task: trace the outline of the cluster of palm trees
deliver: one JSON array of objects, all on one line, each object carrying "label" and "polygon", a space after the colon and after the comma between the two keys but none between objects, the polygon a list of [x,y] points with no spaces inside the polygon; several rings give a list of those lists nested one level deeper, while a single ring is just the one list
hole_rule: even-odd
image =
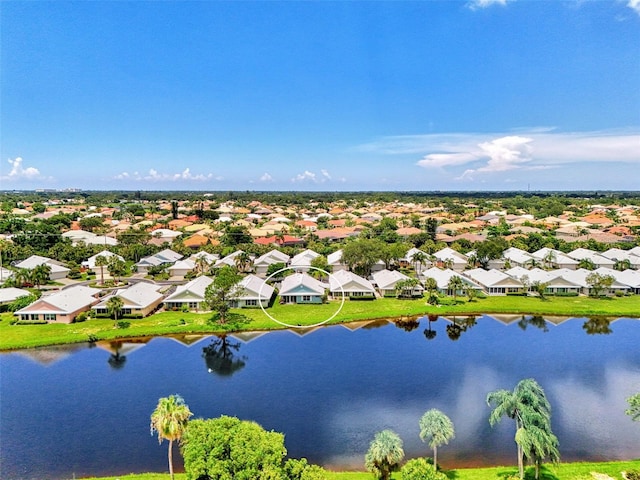
[{"label": "cluster of palm trees", "polygon": [[26,269],[24,268],[16,270],[10,278],[3,284],[7,287],[13,287],[34,286],[39,287],[46,284],[49,281],[51,272],[51,266],[45,263],[38,265],[32,269]]},{"label": "cluster of palm trees", "polygon": [[[397,471],[404,457],[403,443],[401,439],[394,431],[388,429],[377,433],[371,443],[368,451],[365,456],[365,467],[380,480],[388,480],[392,472]],[[424,413],[419,422],[420,436],[423,442],[427,442],[434,452],[433,461],[434,470],[437,470],[437,447],[446,444],[456,436],[453,424],[449,417],[441,411],[436,409],[431,409]]]},{"label": "cluster of palm trees", "polygon": [[[553,433],[551,427],[551,407],[541,386],[533,379],[524,379],[517,384],[513,391],[497,390],[489,393],[486,400],[488,405],[493,407],[489,417],[489,422],[492,427],[504,417],[514,419],[516,426],[515,440],[518,451],[518,464],[520,480],[524,479],[524,463],[525,459],[533,463],[535,467],[535,478],[539,479],[539,468],[542,461],[548,459],[554,462],[559,461],[558,439]],[[381,480],[388,480],[393,472],[399,470],[400,464],[404,458],[403,444],[401,438],[391,430],[384,430],[376,434],[365,457],[365,467]],[[444,413],[436,409],[432,409],[424,413],[419,422],[421,439],[433,449],[433,465],[437,470],[437,448],[448,443],[455,435],[454,425]]]}]

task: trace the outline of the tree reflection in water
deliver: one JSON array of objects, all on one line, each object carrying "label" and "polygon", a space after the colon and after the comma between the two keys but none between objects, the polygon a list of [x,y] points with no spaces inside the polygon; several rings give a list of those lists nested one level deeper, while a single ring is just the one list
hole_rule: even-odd
[{"label": "tree reflection in water", "polygon": [[432,322],[437,321],[438,317],[437,315],[429,315],[427,316],[428,322],[427,330],[426,328],[423,333],[427,340],[431,340],[435,338],[437,335],[437,331],[433,330],[432,329]]},{"label": "tree reflection in water", "polygon": [[418,328],[420,324],[418,320],[406,317],[402,317],[394,322],[395,326],[404,330],[408,332],[412,331]]},{"label": "tree reflection in water", "polygon": [[238,356],[237,353],[242,345],[240,341],[233,342],[229,340],[226,335],[222,335],[213,339],[209,345],[203,348],[203,356],[209,373],[213,373],[220,376],[230,376],[244,367],[246,363],[247,356]]},{"label": "tree reflection in water", "polygon": [[518,325],[522,330],[526,330],[527,326],[531,325],[536,327],[540,329],[544,332],[548,332],[548,328],[546,320],[541,315],[525,316],[523,315],[521,320],[518,321]]},{"label": "tree reflection in water", "polygon": [[612,329],[610,327],[611,320],[605,317],[591,317],[585,321],[582,328],[586,331],[587,334],[591,335],[604,334],[608,334],[612,333]]},{"label": "tree reflection in water", "polygon": [[453,341],[457,341],[463,333],[467,331],[471,328],[477,324],[477,320],[475,316],[468,316],[460,320],[455,317],[451,319],[452,323],[446,326],[447,336]]},{"label": "tree reflection in water", "polygon": [[112,369],[117,370],[122,369],[126,362],[126,356],[119,353],[123,346],[123,342],[111,342],[110,344],[112,352],[108,359],[108,363]]}]

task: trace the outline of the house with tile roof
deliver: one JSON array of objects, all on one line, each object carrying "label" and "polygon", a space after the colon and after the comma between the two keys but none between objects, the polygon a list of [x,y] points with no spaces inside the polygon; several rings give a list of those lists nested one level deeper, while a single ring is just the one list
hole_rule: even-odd
[{"label": "house with tile roof", "polygon": [[329,284],[321,282],[312,277],[306,273],[296,273],[285,277],[281,285],[279,294],[281,303],[312,304],[321,304],[326,293],[330,288]]},{"label": "house with tile roof", "polygon": [[212,277],[204,276],[199,276],[183,285],[178,285],[173,293],[169,294],[163,301],[165,310],[178,310],[187,309],[191,311],[209,310],[205,302],[205,293],[206,289],[213,281]]},{"label": "house with tile roof", "polygon": [[375,289],[370,281],[347,270],[340,270],[329,275],[329,288],[332,298],[342,298],[343,295],[351,300],[356,299],[375,299],[376,295]]},{"label": "house with tile roof", "polygon": [[122,316],[142,318],[151,314],[159,307],[165,297],[160,291],[163,286],[145,282],[139,282],[126,288],[118,289],[106,296],[102,298],[100,302],[92,307],[92,311],[98,316],[109,315],[108,302],[113,297],[118,297],[124,302],[121,311]]}]

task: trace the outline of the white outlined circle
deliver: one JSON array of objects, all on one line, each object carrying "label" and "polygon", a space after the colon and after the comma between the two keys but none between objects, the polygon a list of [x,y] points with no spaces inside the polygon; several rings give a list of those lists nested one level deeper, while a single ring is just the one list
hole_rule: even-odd
[{"label": "white outlined circle", "polygon": [[[342,300],[340,305],[337,311],[327,319],[321,322],[310,325],[293,325],[280,321],[269,314],[262,305],[262,290],[267,281],[278,274],[290,270],[295,270],[295,267],[285,267],[271,274],[263,281],[258,293],[258,304],[265,315],[273,321],[283,326],[290,328],[296,328],[300,329],[317,327],[329,322],[338,315],[344,306],[345,300],[344,290],[342,284],[336,279],[336,281],[340,288]],[[320,268],[309,266],[305,266],[306,268],[319,271],[331,277],[336,278],[330,273]]]}]

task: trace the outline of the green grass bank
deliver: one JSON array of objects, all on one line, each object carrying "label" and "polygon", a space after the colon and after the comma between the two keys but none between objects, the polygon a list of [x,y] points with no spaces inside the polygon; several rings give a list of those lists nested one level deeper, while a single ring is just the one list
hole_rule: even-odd
[{"label": "green grass bank", "polygon": [[[605,475],[617,480],[624,480],[622,472],[640,469],[640,459],[631,461],[562,463],[557,465],[546,465],[541,469],[540,480],[597,480],[593,473]],[[454,480],[500,480],[512,475],[517,475],[517,466],[511,467],[469,468],[444,471],[449,479]],[[143,474],[96,478],[90,480],[170,480],[169,474],[159,473],[147,473]],[[373,475],[367,472],[330,472],[326,480],[373,480]],[[528,468],[526,478],[528,480],[534,480],[533,468]],[[176,480],[186,480],[186,474],[175,474]],[[395,480],[400,480],[400,474],[396,473],[391,477]]]},{"label": "green grass bank", "polygon": [[[587,297],[551,297],[545,300],[536,297],[504,296],[482,298],[469,302],[465,299],[444,298],[441,305],[433,306],[426,303],[425,299],[405,300],[386,298],[369,301],[345,301],[343,308],[330,324],[379,319],[391,319],[435,314],[442,316],[492,314],[525,314],[568,317],[586,317],[601,316],[613,318],[624,317],[640,317],[640,295],[598,299]],[[226,333],[239,330],[270,330],[286,328],[269,318],[259,309],[235,310],[249,318],[250,322],[237,326],[229,325],[223,326],[210,321],[212,313],[163,312],[141,319],[124,319],[130,322],[129,328],[114,328],[114,321],[107,319],[94,319],[79,323],[61,324],[11,325],[12,313],[0,314],[0,350],[7,350],[52,345],[86,342],[90,339],[101,340],[174,334],[178,335]],[[305,326],[321,323],[333,315],[340,306],[340,301],[332,301],[323,305],[281,305],[276,302],[268,311],[271,316],[286,324]]]}]

